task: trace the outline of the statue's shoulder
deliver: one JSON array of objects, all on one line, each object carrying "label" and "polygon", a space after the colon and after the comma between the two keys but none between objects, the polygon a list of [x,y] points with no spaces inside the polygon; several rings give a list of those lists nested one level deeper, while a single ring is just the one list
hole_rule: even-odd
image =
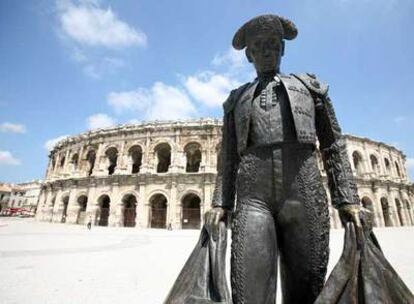
[{"label": "statue's shoulder", "polygon": [[250,82],[248,82],[235,89],[231,91],[229,96],[225,102],[223,104],[224,112],[227,113],[233,110],[234,107],[237,102],[237,101],[243,93],[252,83]]},{"label": "statue's shoulder", "polygon": [[321,96],[325,96],[329,90],[329,86],[325,83],[319,80],[315,74],[309,73],[294,73],[296,74],[291,74],[292,77],[294,77],[303,83],[311,93]]}]

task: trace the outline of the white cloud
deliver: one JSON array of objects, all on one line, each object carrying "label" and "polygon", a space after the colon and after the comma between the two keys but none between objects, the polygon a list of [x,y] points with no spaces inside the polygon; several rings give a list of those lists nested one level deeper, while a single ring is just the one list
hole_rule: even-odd
[{"label": "white cloud", "polygon": [[102,46],[110,48],[119,48],[136,45],[139,46],[145,46],[147,42],[147,37],[141,30],[134,28],[118,18],[118,16],[114,13],[110,7],[104,9],[100,7],[98,1],[81,1],[77,5],[71,1],[57,1],[60,26],[64,35],[81,45],[94,46]]},{"label": "white cloud", "polygon": [[139,88],[135,91],[113,92],[109,93],[107,98],[109,105],[111,105],[117,114],[120,114],[126,111],[142,111],[147,110],[150,105],[151,99],[151,92],[144,88]]},{"label": "white cloud", "polygon": [[0,125],[0,131],[6,133],[22,133],[20,134],[26,133],[26,129],[25,125],[21,124],[14,124],[9,122],[5,122]]},{"label": "white cloud", "polygon": [[196,110],[187,94],[182,90],[176,87],[167,85],[161,82],[156,82],[150,89],[140,88],[134,91],[118,92],[113,92],[108,95],[108,102],[118,114],[123,113],[128,111],[132,111],[146,120],[168,120],[188,118],[192,117],[196,112]]},{"label": "white cloud", "polygon": [[230,48],[224,53],[222,53],[216,54],[212,61],[213,66],[225,66],[228,68],[232,69],[236,69],[245,68],[248,63],[247,58],[246,60],[245,52],[236,50],[234,48]]},{"label": "white cloud", "polygon": [[105,128],[113,126],[116,124],[116,120],[106,114],[100,113],[91,116],[87,118],[87,123],[88,129],[94,129]]},{"label": "white cloud", "polygon": [[55,138],[50,139],[45,142],[44,147],[47,151],[51,151],[58,142],[67,138],[70,135],[63,135]]},{"label": "white cloud", "polygon": [[223,74],[217,74],[213,72],[204,72],[196,75],[190,76],[185,80],[185,86],[188,91],[193,98],[209,107],[221,106],[228,96],[231,90],[239,86],[240,82],[237,80]]},{"label": "white cloud", "polygon": [[12,166],[20,165],[21,163],[21,161],[13,156],[10,151],[1,151],[0,149],[0,165],[14,165]]}]

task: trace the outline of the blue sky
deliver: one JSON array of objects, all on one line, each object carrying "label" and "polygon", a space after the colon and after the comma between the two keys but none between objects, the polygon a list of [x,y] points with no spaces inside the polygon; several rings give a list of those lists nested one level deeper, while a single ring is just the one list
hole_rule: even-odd
[{"label": "blue sky", "polygon": [[405,152],[412,178],[414,174],[414,107],[413,103],[414,67],[414,2],[410,0],[375,0],[231,1],[210,0],[206,1],[163,0],[83,1],[25,1],[1,0],[0,5],[0,181],[19,182],[44,177],[47,164],[48,149],[57,138],[115,124],[157,119],[169,119],[222,116],[221,104],[231,89],[254,78],[254,70],[245,60],[243,52],[233,51],[230,46],[233,34],[248,19],[262,13],[280,14],[294,21],[300,31],[297,39],[286,43],[286,53],[282,62],[282,72],[313,72],[330,85],[330,94],[344,132],[379,140],[396,146]]}]

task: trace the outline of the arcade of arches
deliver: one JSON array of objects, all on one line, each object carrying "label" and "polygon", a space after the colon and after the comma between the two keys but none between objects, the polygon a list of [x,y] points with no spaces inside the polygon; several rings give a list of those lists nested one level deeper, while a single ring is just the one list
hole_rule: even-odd
[{"label": "arcade of arches", "polygon": [[[50,152],[46,178],[41,191],[36,216],[39,220],[82,225],[91,220],[94,225],[145,228],[197,229],[202,225],[204,213],[210,208],[215,185],[217,170],[221,162],[220,155],[222,124],[220,120],[208,119],[185,121],[151,122],[92,131],[65,139]],[[380,227],[389,226],[414,225],[414,186],[409,180],[404,153],[392,146],[365,138],[345,134],[348,157],[357,185],[362,204],[374,214],[374,226]],[[339,228],[341,225],[337,211],[330,206],[331,227]],[[326,174],[323,167],[323,162],[319,158],[318,164],[329,197]]]}]

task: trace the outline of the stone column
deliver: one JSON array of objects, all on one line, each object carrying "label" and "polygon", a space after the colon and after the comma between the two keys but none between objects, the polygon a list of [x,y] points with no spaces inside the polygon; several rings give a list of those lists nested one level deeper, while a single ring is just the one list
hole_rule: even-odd
[{"label": "stone column", "polygon": [[114,174],[125,174],[127,171],[126,164],[124,161],[125,146],[125,142],[123,140],[122,142],[118,152],[117,163]]},{"label": "stone column", "polygon": [[86,216],[85,220],[88,221],[90,216],[92,219],[92,223],[93,225],[97,225],[98,224],[96,221],[96,214],[99,207],[97,204],[96,199],[96,185],[95,183],[91,183],[89,188],[88,195],[88,200],[86,212]]},{"label": "stone column", "polygon": [[147,199],[145,191],[145,182],[141,181],[140,181],[138,185],[139,196],[137,204],[137,215],[136,220],[137,222],[136,227],[141,228],[148,228],[148,212]]},{"label": "stone column", "polygon": [[142,152],[142,162],[140,170],[140,173],[144,174],[147,173],[153,172],[152,163],[152,158],[150,157],[152,152],[150,150],[150,131],[148,130],[147,129],[145,142],[144,149]]},{"label": "stone column", "polygon": [[207,179],[206,179],[204,183],[203,189],[202,194],[203,192],[203,197],[200,206],[200,214],[201,220],[200,218],[201,227],[204,223],[204,215],[207,211],[211,209],[212,201],[212,196],[214,189],[215,184],[209,181],[211,180]]},{"label": "stone column", "polygon": [[120,202],[119,193],[119,185],[118,181],[114,181],[112,184],[112,193],[110,205],[110,215],[108,221],[108,226],[116,227],[120,227],[121,225],[122,209],[122,202]]},{"label": "stone column", "polygon": [[57,191],[55,203],[53,209],[52,208],[51,222],[59,223],[61,222],[62,212],[63,211],[61,199],[62,193],[62,187],[59,185],[58,191]]},{"label": "stone column", "polygon": [[171,177],[171,181],[170,197],[167,203],[167,217],[166,226],[168,227],[169,223],[171,223],[173,229],[180,229],[180,216],[177,216],[177,206],[179,202],[177,202],[177,182],[175,178],[176,177]]},{"label": "stone column", "polygon": [[76,200],[78,191],[77,192],[77,187],[74,183],[73,185],[72,183],[71,188],[69,195],[69,199],[67,212],[66,223],[75,224],[76,222],[79,209],[79,205],[78,205]]},{"label": "stone column", "polygon": [[93,169],[92,176],[100,176],[104,175],[103,172],[104,170],[102,169],[103,165],[103,145],[101,142],[99,145],[96,153],[95,164]]}]

